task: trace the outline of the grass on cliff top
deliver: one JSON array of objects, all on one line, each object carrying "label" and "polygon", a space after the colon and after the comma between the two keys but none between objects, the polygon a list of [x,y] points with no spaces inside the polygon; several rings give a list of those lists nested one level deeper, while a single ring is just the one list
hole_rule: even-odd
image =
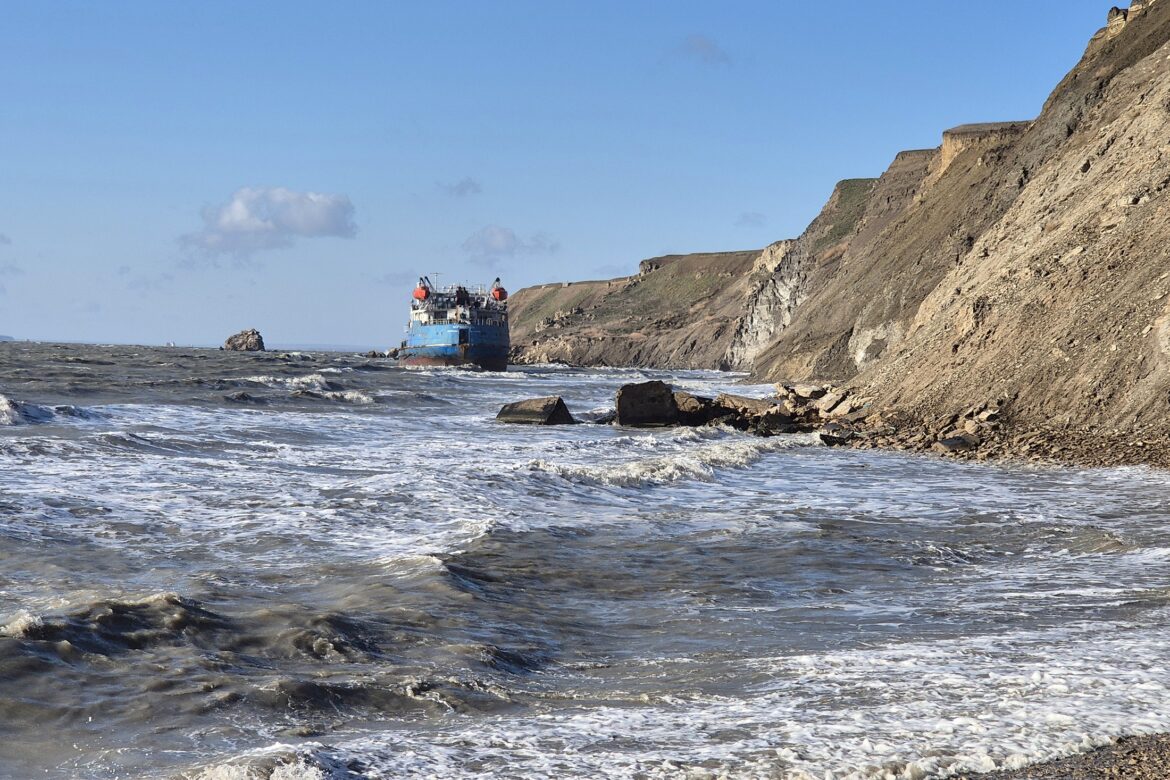
[{"label": "grass on cliff top", "polygon": [[837,185],[838,200],[834,212],[834,218],[830,227],[814,244],[811,249],[811,254],[815,255],[842,240],[853,231],[863,215],[870,195],[877,180],[872,178],[845,179]]},{"label": "grass on cliff top", "polygon": [[760,251],[751,251],[686,255],[632,282],[577,282],[569,285],[527,290],[513,299],[513,337],[523,338],[541,322],[559,312],[566,312],[578,306],[593,315],[595,325],[615,324],[632,320],[631,325],[644,318],[659,319],[685,312],[695,303],[717,296],[749,273]]},{"label": "grass on cliff top", "polygon": [[[570,284],[568,287],[560,286],[525,291],[522,296],[514,296],[512,304],[513,329],[521,332],[528,329],[534,329],[542,321],[553,316],[559,312],[566,312],[578,306],[587,309],[593,306],[607,293],[617,289],[608,287],[606,282],[582,282]],[[523,306],[515,306],[519,302],[523,302]]]}]

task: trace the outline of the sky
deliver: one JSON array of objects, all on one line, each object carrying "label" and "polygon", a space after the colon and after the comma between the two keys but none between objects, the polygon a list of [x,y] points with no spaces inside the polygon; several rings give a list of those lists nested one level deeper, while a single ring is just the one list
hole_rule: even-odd
[{"label": "sky", "polygon": [[439,282],[489,283],[498,275],[511,291],[534,283],[625,276],[644,258],[671,253],[751,249],[800,234],[842,178],[879,176],[899,150],[938,146],[943,129],[965,123],[1032,118],[1105,20],[1110,3],[1093,0],[1004,1],[652,2],[637,0],[453,2],[46,2],[0,2],[0,334],[37,340],[212,345],[243,328],[258,327],[269,344],[339,344],[385,348],[400,341],[412,285],[422,272]]}]

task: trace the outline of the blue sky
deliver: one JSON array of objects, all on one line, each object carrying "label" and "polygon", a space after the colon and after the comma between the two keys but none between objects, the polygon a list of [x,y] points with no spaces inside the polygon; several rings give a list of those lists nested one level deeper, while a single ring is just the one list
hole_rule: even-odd
[{"label": "blue sky", "polygon": [[421,272],[440,272],[442,281],[488,282],[499,274],[507,286],[628,274],[642,258],[665,253],[753,248],[799,234],[841,178],[879,175],[899,150],[937,146],[942,129],[961,123],[1031,118],[1104,20],[1110,3],[1081,0],[1038,2],[614,2],[263,3],[6,3],[0,6],[0,333],[24,339],[211,344],[244,327],[258,327],[270,343],[388,346],[399,341],[412,281]]}]

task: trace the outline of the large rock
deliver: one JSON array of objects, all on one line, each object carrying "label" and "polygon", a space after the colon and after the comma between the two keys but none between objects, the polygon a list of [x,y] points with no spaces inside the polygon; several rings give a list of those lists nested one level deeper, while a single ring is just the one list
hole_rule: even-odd
[{"label": "large rock", "polygon": [[569,411],[562,398],[558,396],[544,397],[524,400],[505,405],[497,415],[497,420],[509,423],[544,425],[572,424],[576,422]]},{"label": "large rock", "polygon": [[265,346],[261,334],[255,328],[242,331],[228,338],[225,342],[223,349],[231,351],[265,351]]},{"label": "large rock", "polygon": [[647,382],[623,385],[618,391],[616,397],[616,421],[618,425],[640,427],[666,426],[678,424],[679,412],[673,391],[670,386],[660,381],[655,380]]},{"label": "large rock", "polygon": [[726,410],[716,406],[714,401],[710,398],[691,394],[684,391],[675,391],[673,394],[678,412],[678,420],[681,425],[690,426],[696,426],[703,425],[722,415],[726,414]]}]

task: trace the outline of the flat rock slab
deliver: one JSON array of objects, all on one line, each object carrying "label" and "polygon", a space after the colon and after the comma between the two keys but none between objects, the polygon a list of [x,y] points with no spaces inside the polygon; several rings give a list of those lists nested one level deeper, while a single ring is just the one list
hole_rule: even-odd
[{"label": "flat rock slab", "polygon": [[796,384],[791,387],[792,394],[800,398],[807,399],[818,399],[825,395],[826,390],[823,386],[811,384]]},{"label": "flat rock slab", "polygon": [[616,394],[616,421],[619,426],[651,427],[677,425],[679,421],[679,411],[672,387],[660,381],[655,380],[646,382],[623,385]]},{"label": "flat rock slab", "polygon": [[980,438],[970,434],[959,434],[961,435],[952,436],[941,439],[932,445],[932,449],[938,452],[944,453],[959,452],[965,452],[973,450],[981,444]]},{"label": "flat rock slab", "polygon": [[715,399],[715,404],[738,413],[753,416],[767,413],[778,407],[778,402],[770,399],[762,399],[740,396],[721,392]]},{"label": "flat rock slab", "polygon": [[509,423],[540,425],[551,425],[572,424],[576,422],[569,411],[562,398],[558,396],[545,397],[523,400],[505,405],[497,415],[497,420]]}]

